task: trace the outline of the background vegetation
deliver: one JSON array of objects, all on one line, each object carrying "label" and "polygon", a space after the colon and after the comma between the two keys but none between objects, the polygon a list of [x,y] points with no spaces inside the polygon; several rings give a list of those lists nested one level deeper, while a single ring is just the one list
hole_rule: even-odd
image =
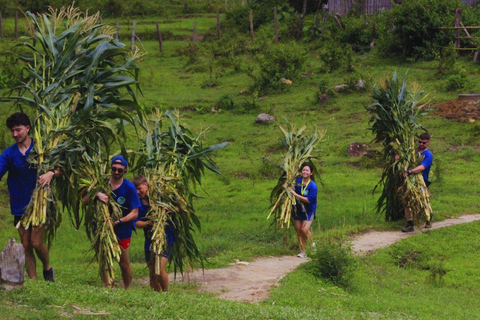
[{"label": "background vegetation", "polygon": [[[327,128],[327,135],[319,150],[319,167],[323,184],[319,191],[317,219],[313,225],[314,237],[318,243],[332,236],[364,232],[372,228],[398,230],[403,222],[385,222],[383,217],[375,214],[375,204],[379,194],[371,192],[380,178],[382,165],[375,156],[381,147],[370,143],[368,156],[353,158],[348,156],[347,149],[352,141],[369,144],[372,138],[368,130],[368,117],[363,108],[371,102],[369,87],[376,83],[381,84],[396,71],[400,75],[407,74],[409,82],[419,84],[429,95],[434,109],[438,109],[438,104],[456,98],[458,93],[480,92],[479,64],[472,62],[472,53],[452,54],[444,44],[454,39],[450,33],[433,40],[439,49],[430,54],[426,50],[431,44],[420,44],[410,51],[396,50],[403,40],[400,34],[391,39],[389,13],[365,17],[356,15],[342,17],[343,31],[329,15],[324,32],[313,37],[314,15],[306,15],[301,39],[296,40],[294,10],[284,2],[278,4],[282,18],[280,25],[280,44],[273,43],[273,23],[268,15],[256,24],[255,40],[251,42],[248,29],[241,26],[246,21],[232,18],[245,14],[246,8],[233,9],[222,15],[222,39],[216,40],[216,15],[204,9],[188,16],[182,13],[182,2],[177,0],[177,9],[138,19],[136,31],[146,52],[140,74],[145,109],[180,109],[185,124],[195,131],[209,127],[206,144],[230,141],[229,145],[214,156],[223,176],[208,174],[196,205],[202,225],[196,240],[208,259],[206,268],[225,266],[237,259],[248,261],[256,257],[297,253],[293,231],[288,246],[284,245],[283,233],[275,231],[267,220],[269,194],[279,176],[278,161],[282,153],[278,124],[285,117],[294,123]],[[88,267],[92,255],[84,230],[74,231],[65,218],[52,249],[52,261],[58,282],[28,281],[23,289],[0,293],[0,317],[16,319],[55,318],[74,314],[76,306],[94,311],[106,310],[112,318],[254,319],[345,318],[385,319],[420,318],[475,318],[478,313],[479,273],[475,264],[478,259],[478,223],[423,234],[363,258],[351,258],[341,250],[322,253],[350,267],[340,287],[333,281],[315,277],[306,265],[282,280],[270,299],[257,305],[220,301],[209,295],[197,293],[193,284],[176,283],[168,295],[155,294],[148,289],[146,269],[143,260],[143,234],[134,235],[131,252],[135,277],[132,291],[102,289],[95,266]],[[423,124],[432,136],[431,148],[435,157],[432,175],[432,205],[436,220],[479,211],[479,183],[476,175],[480,158],[480,128],[475,121],[460,122],[446,119],[433,112],[427,116]],[[9,211],[5,185],[2,181],[0,216],[0,244],[17,235]],[[1,39],[0,44],[3,52],[0,82],[6,88],[15,81],[17,68],[6,53],[12,45],[12,39]],[[106,23],[120,22],[120,39],[128,42],[133,17],[126,14],[120,18],[104,18]],[[262,112],[273,114],[278,123],[266,125],[255,124],[255,117]],[[464,8],[465,24],[478,25],[477,8]],[[164,51],[159,53],[154,22],[159,22],[164,38]],[[3,127],[0,142],[4,147],[12,143],[8,131]],[[201,36],[194,47],[191,40],[194,21]],[[2,121],[15,110],[8,104],[2,104]],[[13,19],[7,19],[4,24],[8,36],[13,34]],[[445,25],[450,25],[451,10],[441,13]],[[131,127],[129,143],[132,148],[139,146]],[[338,93],[333,87],[346,84],[346,90]],[[278,82],[282,77],[293,81],[291,85]],[[287,70],[291,62],[296,62],[297,69]],[[361,78],[366,85],[362,88],[355,86]],[[201,7],[205,2],[188,1]],[[378,46],[369,47],[374,38]],[[269,57],[280,59],[273,64]],[[435,15],[432,8],[426,15]]]}]

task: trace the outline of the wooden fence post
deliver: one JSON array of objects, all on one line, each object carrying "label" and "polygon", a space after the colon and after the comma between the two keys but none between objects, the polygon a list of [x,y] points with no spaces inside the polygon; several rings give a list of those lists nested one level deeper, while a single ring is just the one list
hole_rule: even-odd
[{"label": "wooden fence post", "polygon": [[252,43],[254,40],[254,34],[253,17],[253,9],[250,9],[249,15],[250,27],[250,32]]},{"label": "wooden fence post", "polygon": [[299,22],[297,28],[297,35],[299,38],[297,39],[301,39],[303,34],[303,29],[304,19],[306,14],[307,4],[307,0],[303,0],[302,14],[301,14]]},{"label": "wooden fence post", "polygon": [[196,45],[197,33],[197,22],[194,22],[193,25],[193,47],[197,46]]},{"label": "wooden fence post", "polygon": [[313,39],[316,39],[317,31],[318,31],[319,19],[319,13],[317,10],[315,18],[315,22],[313,32]]},{"label": "wooden fence post", "polygon": [[220,41],[221,36],[221,32],[220,19],[220,13],[217,9],[217,37]]},{"label": "wooden fence post", "polygon": [[1,12],[0,13],[0,32],[1,38],[4,38],[4,33],[3,22],[3,18]]},{"label": "wooden fence post", "polygon": [[457,8],[455,14],[455,40],[454,45],[455,43],[455,48],[459,48],[461,44],[460,39],[461,32],[460,27],[460,21],[462,10],[461,8]]},{"label": "wooden fence post", "polygon": [[19,38],[18,37],[18,11],[15,11],[15,28],[14,26],[15,39]]},{"label": "wooden fence post", "polygon": [[163,42],[161,33],[159,25],[159,23],[156,23],[157,33],[158,37],[159,47],[160,52],[163,52]]},{"label": "wooden fence post", "polygon": [[328,8],[328,4],[326,4],[322,6],[322,35],[325,31],[326,17],[327,10]]},{"label": "wooden fence post", "polygon": [[278,17],[277,8],[275,7],[273,8],[274,14],[274,37],[275,43],[277,43],[279,42],[278,31]]},{"label": "wooden fence post", "polygon": [[117,20],[116,25],[116,31],[115,38],[118,42],[119,38],[119,23]]},{"label": "wooden fence post", "polygon": [[133,21],[132,28],[131,45],[131,49],[133,52],[135,45],[135,31],[136,21]]}]

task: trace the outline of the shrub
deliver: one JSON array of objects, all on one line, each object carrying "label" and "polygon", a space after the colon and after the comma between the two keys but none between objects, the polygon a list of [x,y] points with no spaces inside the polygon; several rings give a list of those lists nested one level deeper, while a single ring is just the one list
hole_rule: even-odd
[{"label": "shrub", "polygon": [[356,261],[351,252],[351,243],[347,242],[343,237],[338,236],[332,238],[326,239],[317,244],[313,249],[307,253],[312,260],[306,264],[306,267],[309,272],[316,277],[325,279],[331,281],[336,285],[338,285],[345,289],[351,286],[351,283],[356,265]]},{"label": "shrub", "polygon": [[434,59],[434,49],[446,46],[453,40],[454,34],[453,29],[439,29],[439,27],[451,26],[454,25],[455,10],[462,5],[460,0],[410,0],[394,6],[394,8],[385,13],[385,18],[383,26],[381,29],[381,41],[379,41],[379,50],[388,53],[399,53],[406,58],[421,59]]},{"label": "shrub", "polygon": [[227,110],[231,110],[235,108],[235,103],[231,94],[224,94],[218,99],[215,105],[215,106],[218,110],[220,109]]},{"label": "shrub", "polygon": [[344,29],[338,31],[338,38],[340,42],[344,44],[348,44],[354,52],[359,53],[364,53],[370,51],[370,44],[373,40],[373,22],[374,16],[368,16],[368,20],[366,16],[348,16],[341,19]]},{"label": "shrub", "polygon": [[258,60],[260,68],[260,73],[258,77],[251,74],[250,75],[255,82],[252,88],[262,94],[272,91],[279,90],[285,90],[290,86],[279,81],[283,78],[291,80],[296,79],[302,70],[305,59],[305,53],[303,48],[294,42],[287,44],[280,44],[267,46],[263,53],[258,56]]},{"label": "shrub", "polygon": [[469,81],[466,74],[466,70],[465,69],[461,69],[455,74],[451,75],[447,78],[446,89],[448,91],[454,91],[462,89],[465,89],[469,83]]},{"label": "shrub", "polygon": [[319,51],[320,59],[323,63],[322,67],[321,67],[320,71],[327,72],[331,72],[340,68],[345,63],[347,59],[346,54],[352,51],[344,50],[344,46],[336,42],[332,39],[325,39],[324,43]]}]

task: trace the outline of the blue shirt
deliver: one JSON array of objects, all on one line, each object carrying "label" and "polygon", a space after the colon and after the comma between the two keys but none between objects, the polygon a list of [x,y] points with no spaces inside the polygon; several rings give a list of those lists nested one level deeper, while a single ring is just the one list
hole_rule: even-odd
[{"label": "blue shirt", "polygon": [[[122,217],[124,217],[130,213],[133,210],[140,207],[141,205],[135,186],[129,181],[123,178],[123,182],[120,187],[112,191],[112,196],[113,200],[117,202],[121,206],[122,210]],[[114,228],[115,233],[119,241],[120,240],[130,238],[134,227],[134,221],[127,222],[118,223]]]},{"label": "blue shirt", "polygon": [[[167,240],[167,244],[172,244],[175,242],[174,231],[174,227],[173,222],[169,219],[167,224],[165,226],[165,232]],[[144,251],[150,251],[152,232],[152,226],[148,226],[143,229],[144,231],[145,242],[144,247]],[[147,221],[151,220],[145,217],[150,210],[150,206],[142,203],[139,209],[139,213],[138,217],[136,221]]]},{"label": "blue shirt", "polygon": [[37,170],[30,165],[27,161],[28,156],[33,148],[33,141],[24,156],[20,151],[17,144],[13,144],[2,152],[0,156],[0,181],[8,170],[8,174],[7,183],[10,200],[11,214],[17,216],[22,216],[31,199],[32,194],[37,182]]},{"label": "blue shirt", "polygon": [[302,180],[304,180],[300,177],[296,179],[295,192],[299,194],[300,195],[304,196],[308,199],[309,203],[303,203],[308,214],[313,213],[316,217],[317,199],[317,187],[314,181],[312,180],[311,179],[309,183],[302,194]]},{"label": "blue shirt", "polygon": [[431,151],[427,149],[419,154],[422,156],[424,156],[424,158],[422,161],[421,165],[422,165],[426,168],[424,169],[426,170],[422,171],[422,175],[425,182],[428,182],[429,180],[429,175],[433,160],[433,155]]}]

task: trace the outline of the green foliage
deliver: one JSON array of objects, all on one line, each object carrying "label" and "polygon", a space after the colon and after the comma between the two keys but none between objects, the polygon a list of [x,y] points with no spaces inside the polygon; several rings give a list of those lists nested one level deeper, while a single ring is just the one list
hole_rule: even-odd
[{"label": "green foliage", "polygon": [[331,72],[336,70],[343,66],[347,62],[348,56],[352,54],[351,48],[350,50],[346,50],[344,45],[335,41],[327,35],[321,38],[322,44],[318,52],[320,59],[323,63],[319,71],[326,72]]},{"label": "green foliage", "polygon": [[282,77],[283,78],[294,81],[293,80],[297,79],[302,70],[305,59],[305,52],[303,48],[294,42],[287,44],[282,44],[272,45],[266,48],[258,58],[260,73],[258,77],[254,77],[255,82],[253,88],[261,94],[263,94],[274,91],[285,91],[290,85],[281,82]]},{"label": "green foliage", "polygon": [[466,71],[465,69],[461,69],[455,74],[453,74],[447,77],[446,82],[446,90],[449,91],[455,91],[459,90],[464,89],[469,85],[469,80],[467,76]]},{"label": "green foliage", "polygon": [[344,27],[344,29],[338,31],[338,35],[335,37],[343,44],[348,44],[355,53],[364,53],[370,51],[370,44],[373,40],[373,24],[375,20],[375,16],[361,16],[349,15],[342,18],[342,24]]},{"label": "green foliage", "polygon": [[352,246],[347,240],[340,236],[335,236],[321,241],[314,247],[308,251],[308,255],[312,260],[306,264],[305,269],[317,278],[322,278],[333,282],[334,284],[346,289],[351,287],[356,266],[356,259],[351,255]]},{"label": "green foliage", "polygon": [[435,60],[436,60],[438,64],[437,71],[439,75],[444,75],[449,72],[453,70],[456,62],[456,52],[454,48],[453,43],[451,43],[447,46],[438,48],[439,49],[434,52]]},{"label": "green foliage", "polygon": [[234,102],[232,94],[224,94],[218,99],[215,105],[216,108],[218,109],[229,110],[233,110],[235,107],[235,102]]},{"label": "green foliage", "polygon": [[[454,36],[454,31],[451,29],[438,29],[442,27],[454,26],[455,9],[462,7],[461,1],[457,0],[410,0],[394,6],[393,9],[386,12],[384,23],[381,29],[381,41],[379,41],[379,50],[385,53],[401,54],[404,57],[418,59],[430,59],[434,58],[436,48],[448,46]],[[466,6],[464,10],[468,10]]]}]

